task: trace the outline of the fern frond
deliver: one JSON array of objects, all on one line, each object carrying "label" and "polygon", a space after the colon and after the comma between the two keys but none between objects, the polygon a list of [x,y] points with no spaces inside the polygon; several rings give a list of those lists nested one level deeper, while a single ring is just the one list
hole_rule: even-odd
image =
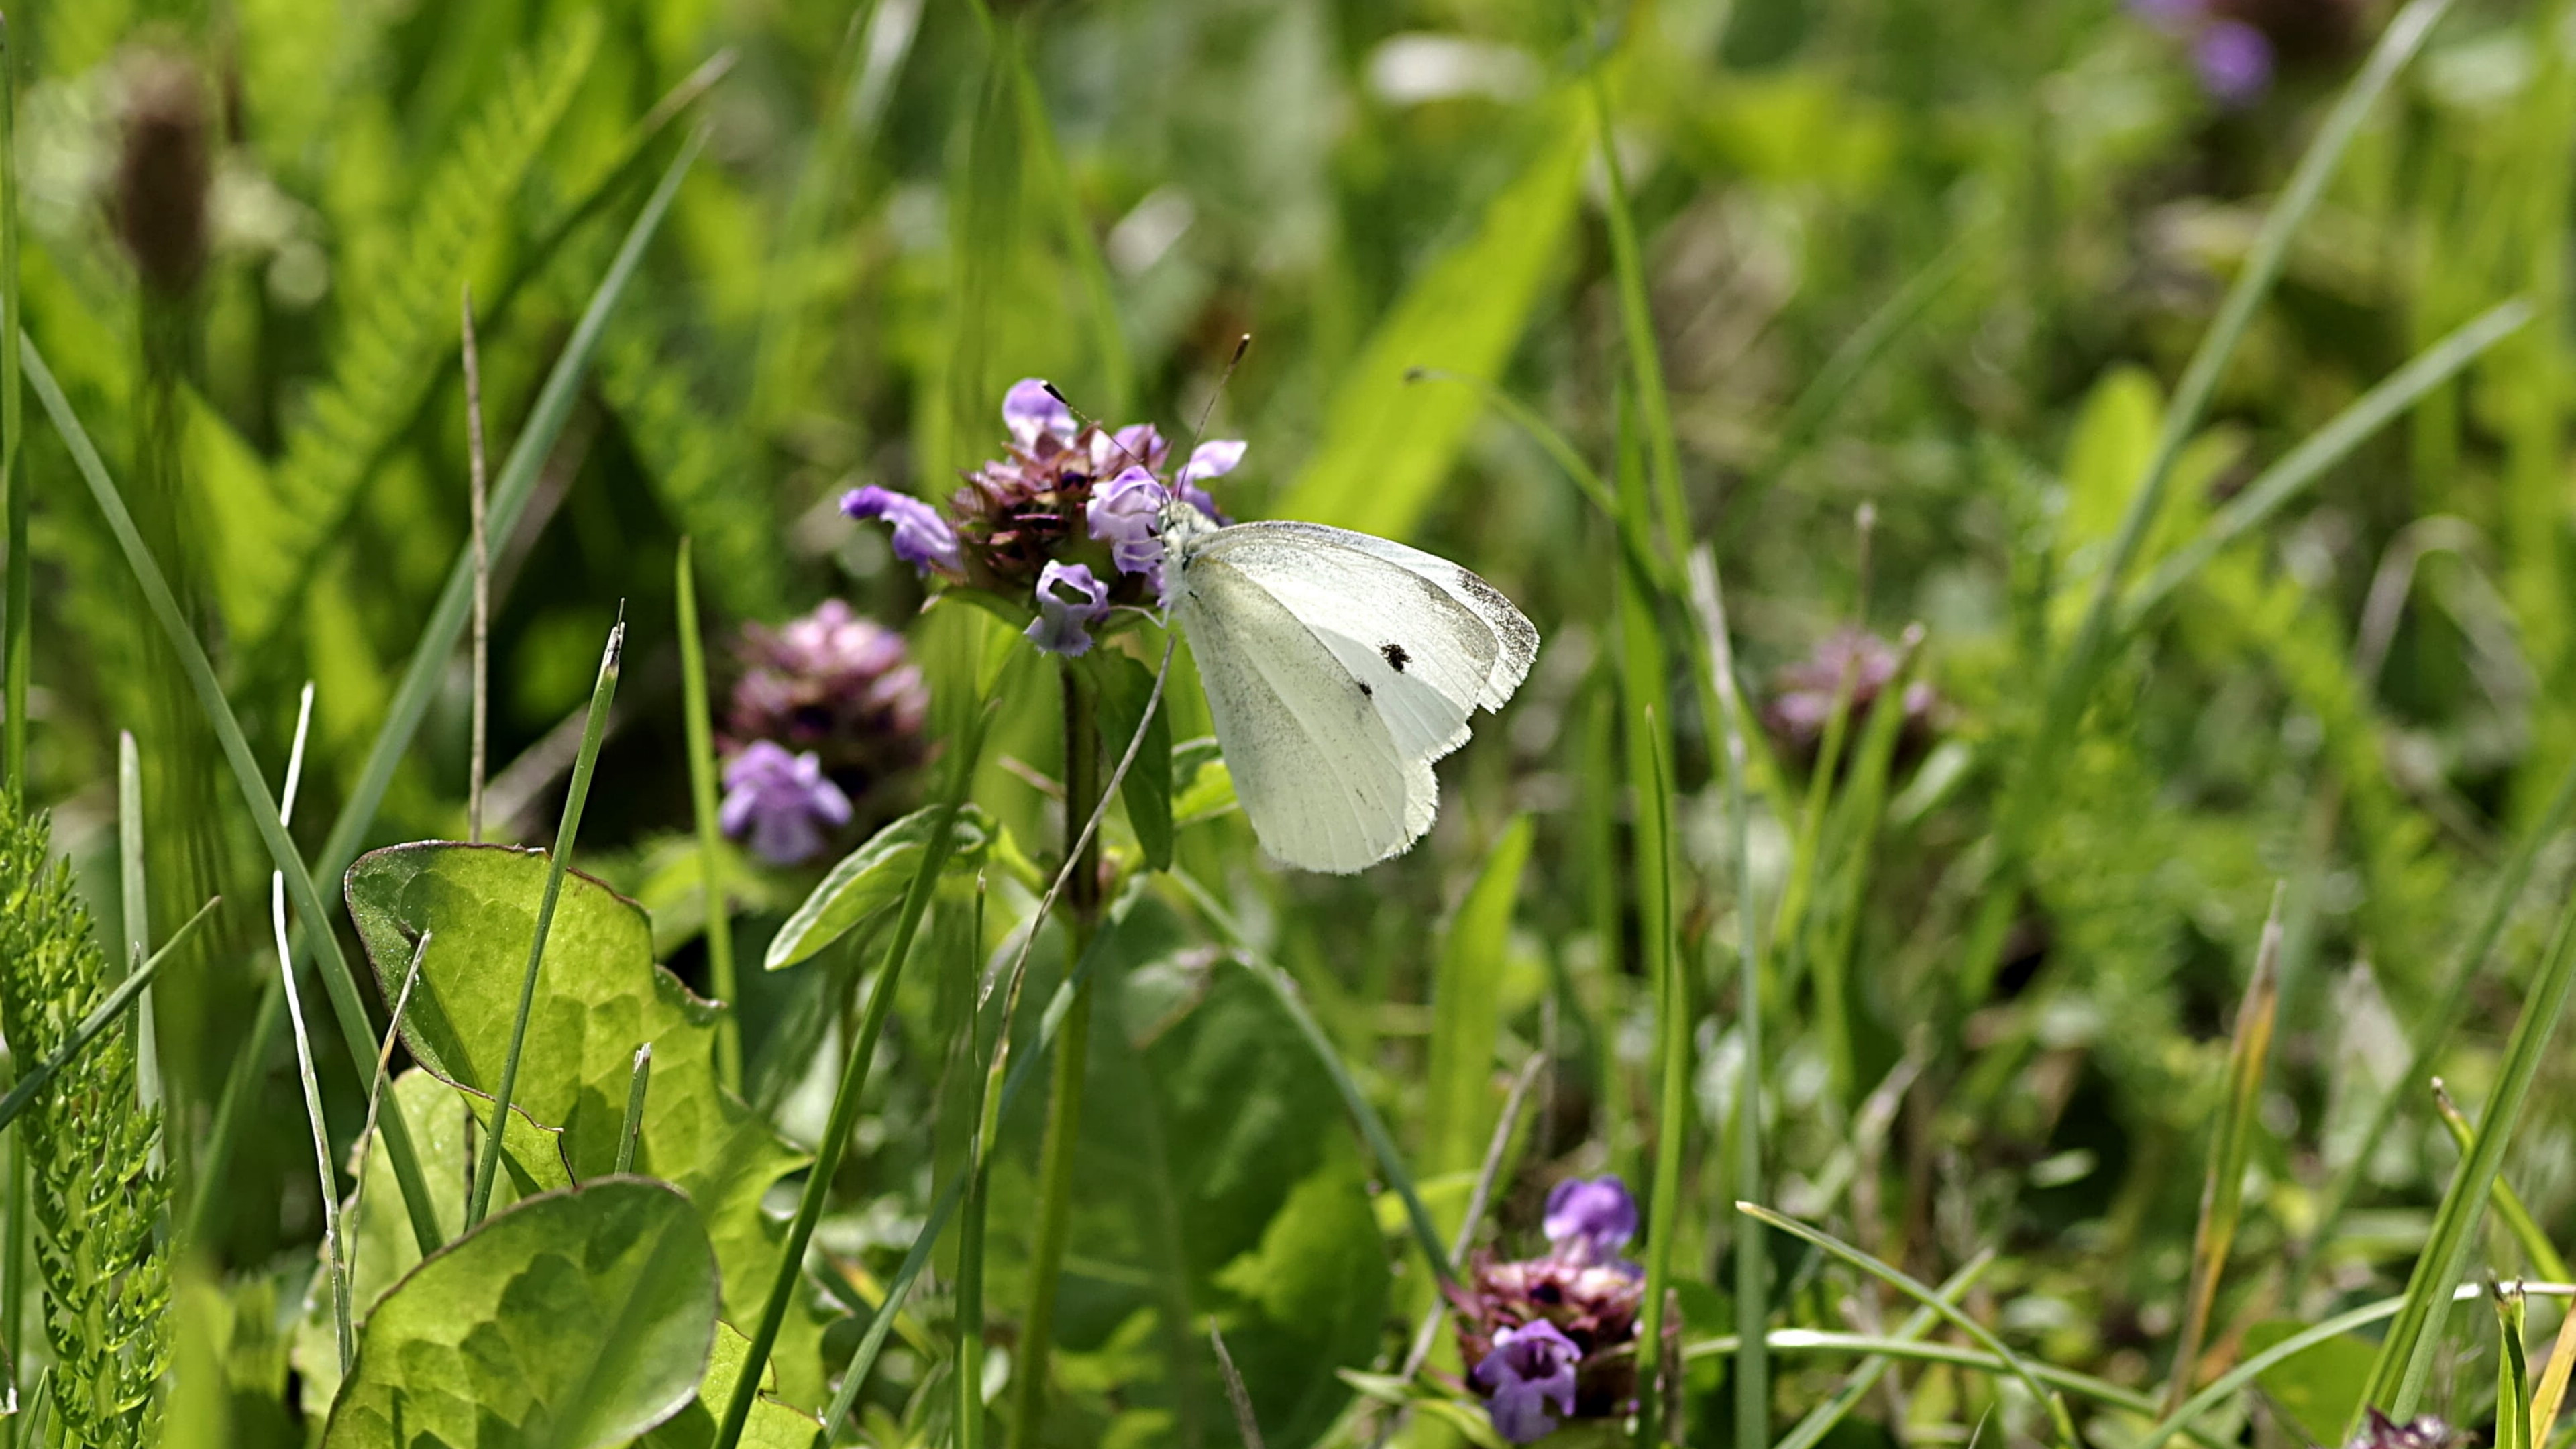
[{"label": "fern frond", "polygon": [[[97,1446],[138,1446],[153,1439],[153,1387],[168,1364],[169,1267],[154,1243],[154,1225],[166,1203],[167,1182],[150,1166],[161,1117],[138,1101],[131,1024],[121,1021],[69,1061],[18,1120],[31,1167],[38,1261],[46,1292],[45,1328],[56,1359],[57,1404],[69,1442]],[[113,987],[109,965],[67,865],[50,858],[50,827],[44,815],[24,815],[14,798],[0,801],[0,1007],[0,1026],[22,1063],[62,1048]]]},{"label": "fern frond", "polygon": [[601,26],[595,11],[578,7],[540,47],[513,60],[493,94],[432,174],[410,226],[405,260],[368,289],[336,352],[331,381],[290,437],[277,481],[278,527],[262,578],[244,583],[244,607],[234,622],[238,635],[258,650],[281,624],[321,548],[339,533],[368,478],[400,439],[454,352],[457,296],[476,257],[510,224],[513,199],[568,112],[599,48]]},{"label": "fern frond", "polygon": [[753,462],[740,430],[714,422],[682,364],[656,345],[647,323],[635,322],[617,326],[600,356],[600,387],[661,503],[678,530],[692,537],[709,590],[730,613],[773,618],[782,608],[783,591],[767,488],[744,486]]}]

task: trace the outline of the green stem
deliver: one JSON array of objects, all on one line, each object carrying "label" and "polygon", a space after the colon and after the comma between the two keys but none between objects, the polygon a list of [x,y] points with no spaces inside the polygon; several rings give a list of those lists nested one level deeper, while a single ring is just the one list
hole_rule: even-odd
[{"label": "green stem", "polygon": [[[1661,1399],[1667,1376],[1662,1359],[1666,1302],[1678,1217],[1679,1192],[1690,1077],[1690,1018],[1687,984],[1666,918],[1660,937],[1645,943],[1646,957],[1653,967],[1660,1061],[1653,1175],[1649,1200],[1643,1309],[1637,1342],[1640,1407],[1635,1433],[1639,1449],[1657,1442],[1666,1412]],[[1641,868],[1652,873],[1660,898],[1672,898],[1670,771],[1659,733],[1652,737],[1649,797],[1641,803],[1654,822],[1653,836],[1661,848]],[[1650,730],[1654,722],[1651,708],[1646,712]]]},{"label": "green stem", "polygon": [[618,681],[625,628],[622,619],[613,626],[600,665],[549,865],[494,1105],[493,1118],[471,1188],[463,1227],[470,1233],[486,1216],[506,1137],[506,1119],[511,1107],[542,960],[559,898],[561,883],[572,851]]},{"label": "green stem", "polygon": [[722,878],[723,850],[705,660],[695,590],[691,540],[680,539],[676,572],[678,630],[683,676],[682,696],[692,801],[699,846],[711,990],[727,1009],[717,1020],[716,1059],[720,1081],[740,1094],[743,1082],[738,985],[726,894]]},{"label": "green stem", "polygon": [[[1010,1449],[1034,1449],[1044,1420],[1052,1328],[1061,1264],[1069,1241],[1072,1185],[1087,1070],[1094,983],[1086,979],[1077,987],[1057,1043],[1040,1165],[1040,1195],[1030,1263],[1031,1292],[1022,1327],[1015,1383]],[[1064,819],[1068,844],[1082,842],[1063,897],[1069,962],[1081,959],[1097,927],[1100,903],[1097,839],[1080,840],[1100,798],[1098,703],[1096,688],[1080,669],[1061,669],[1064,725]]]},{"label": "green stem", "polygon": [[25,801],[32,629],[31,587],[32,561],[29,550],[30,489],[23,485],[16,468],[23,435],[23,394],[20,351],[21,313],[18,213],[19,188],[14,134],[16,50],[0,17],[0,490],[6,501],[5,661],[0,661],[0,674],[5,674],[5,720],[0,720],[0,766],[13,797]]}]

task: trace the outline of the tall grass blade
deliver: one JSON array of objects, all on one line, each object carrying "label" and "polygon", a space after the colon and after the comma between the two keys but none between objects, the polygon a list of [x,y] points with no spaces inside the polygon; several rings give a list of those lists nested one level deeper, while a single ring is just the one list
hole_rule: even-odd
[{"label": "tall grass blade", "polygon": [[1611,245],[1614,282],[1620,310],[1621,332],[1630,367],[1629,381],[1647,447],[1655,508],[1660,513],[1666,558],[1680,559],[1692,534],[1681,483],[1679,449],[1654,326],[1653,312],[1624,169],[1618,151],[1605,66],[1596,63],[1588,76],[1597,150],[1607,188],[1604,217]]},{"label": "tall grass blade", "polygon": [[2009,1348],[1986,1327],[1909,1274],[1810,1226],[1755,1203],[1737,1202],[1738,1211],[1800,1239],[1880,1279],[1944,1319],[2005,1364],[2049,1413],[2063,1449],[2077,1449],[2080,1444],[2062,1397],[2049,1389],[2027,1362]]},{"label": "tall grass blade", "polygon": [[[2494,1184],[2492,1205],[2540,1276],[2551,1281],[2569,1281],[2569,1269],[2521,1198],[2500,1173]],[[2452,1100],[2442,1079],[2436,1076],[2430,1084],[2437,1114],[2464,1158],[2473,1148],[2477,1130]]]},{"label": "tall grass blade", "polygon": [[2517,1283],[2492,1284],[2491,1291],[2498,1317],[2500,1335],[2494,1449],[2534,1449],[2531,1417],[2532,1395],[2525,1341],[2526,1303],[2524,1289]]},{"label": "tall grass blade", "polygon": [[[139,963],[150,948],[142,779],[138,748],[131,730],[118,732],[118,804],[119,896],[123,941],[117,959]],[[136,1007],[136,1084],[139,1103],[148,1110],[162,1105],[163,1092],[152,998],[147,988]],[[156,1138],[151,1161],[156,1171],[164,1164],[165,1144]]]},{"label": "tall grass blade", "polygon": [[5,495],[6,529],[4,639],[0,639],[0,772],[12,798],[25,801],[32,644],[32,558],[29,531],[31,492],[18,467],[23,441],[23,392],[21,355],[20,192],[15,135],[18,46],[0,16],[0,495]]},{"label": "tall grass blade", "polygon": [[[1833,1395],[1808,1413],[1773,1449],[1814,1449],[1891,1369],[1894,1357],[1882,1352],[1866,1359]],[[1941,1300],[1955,1306],[1997,1259],[1990,1248],[1972,1257],[1935,1290]],[[1919,1307],[1890,1336],[1895,1344],[1914,1344],[1944,1320],[1930,1307]]]},{"label": "tall grass blade", "polygon": [[[207,657],[178,604],[156,560],[151,556],[89,437],[31,340],[22,340],[27,379],[67,445],[95,503],[105,517],[154,616],[172,644],[225,755],[238,788],[300,918],[309,925],[303,939],[312,944],[353,1064],[362,1077],[374,1059],[375,1046],[363,1001],[315,884],[293,843]],[[382,1122],[389,1160],[401,1185],[408,1215],[425,1256],[440,1245],[439,1231],[405,1116],[397,1100]]]},{"label": "tall grass blade", "polygon": [[2576,1367],[2576,1305],[2569,1305],[2562,1318],[2545,1363],[2541,1379],[2534,1391],[2530,1409],[2531,1443],[2538,1449],[2546,1449],[2554,1432],[2572,1367]]},{"label": "tall grass blade", "polygon": [[2285,887],[2277,886],[2260,938],[2255,964],[2237,1017],[2226,1064],[2224,1102],[2209,1149],[2193,1246],[2184,1320],[2170,1375],[2164,1409],[2169,1413],[2187,1398],[2241,1214],[2244,1172],[2259,1123],[2261,1096],[2278,1009]]},{"label": "tall grass blade", "polygon": [[684,536],[679,543],[675,580],[678,640],[682,667],[682,704],[691,796],[702,877],[705,931],[712,991],[729,1008],[719,1021],[716,1054],[719,1078],[739,1093],[742,1086],[739,988],[723,871],[724,847],[718,804],[718,783],[710,718],[709,686],[697,602],[691,541]]},{"label": "tall grass blade", "polygon": [[[1655,1395],[1663,1380],[1661,1356],[1679,1205],[1692,1059],[1691,1016],[1687,975],[1680,961],[1667,916],[1659,938],[1646,942],[1646,957],[1655,967],[1653,978],[1659,1086],[1656,1099],[1654,1163],[1647,1216],[1645,1278],[1637,1343],[1640,1404],[1636,1432],[1639,1449],[1657,1441],[1664,1408]],[[1640,814],[1651,819],[1659,853],[1643,867],[1653,873],[1661,898],[1673,899],[1672,792],[1668,757],[1661,736],[1652,734],[1651,773],[1640,807]],[[1647,710],[1650,731],[1655,711]]]},{"label": "tall grass blade", "polygon": [[473,575],[471,635],[471,705],[467,815],[467,841],[480,844],[482,838],[488,742],[489,688],[488,642],[490,609],[486,458],[479,361],[471,286],[463,290],[460,314],[460,353],[468,431],[469,477],[469,545]]},{"label": "tall grass blade", "polygon": [[603,652],[552,851],[497,1089],[492,1127],[484,1134],[482,1157],[474,1176],[463,1225],[469,1233],[484,1219],[496,1179],[500,1176],[507,1115],[512,1108],[529,1018],[534,1007],[540,970],[570,855],[574,847],[610,711],[619,682],[626,627],[622,617],[611,630]]},{"label": "tall grass blade", "polygon": [[[294,957],[290,942],[284,872],[272,871],[270,911],[276,954],[290,1021],[304,1109],[311,1134],[320,1191],[323,1222],[322,1254],[330,1288],[340,1370],[345,1379],[355,1352],[351,1302],[351,1280],[345,1257],[346,1240],[341,1230],[340,1196],[334,1172],[329,1130],[295,978]],[[302,770],[315,689],[309,680],[302,690],[295,733],[277,808],[281,826],[290,821]]]},{"label": "tall grass blade", "polygon": [[2453,1175],[2408,1285],[2404,1308],[2382,1342],[2365,1399],[2402,1421],[2411,1418],[2431,1373],[2438,1340],[2438,1319],[2459,1283],[2507,1147],[2576,977],[2576,900],[2571,900],[2529,989],[2506,1048],[2476,1142]]}]

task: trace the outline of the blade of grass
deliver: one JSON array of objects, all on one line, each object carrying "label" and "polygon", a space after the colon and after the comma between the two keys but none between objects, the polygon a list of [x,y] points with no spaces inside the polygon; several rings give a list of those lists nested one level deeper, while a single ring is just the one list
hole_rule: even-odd
[{"label": "blade of grass", "polygon": [[2359,446],[2533,319],[2537,312],[2526,299],[2516,298],[2497,304],[2424,350],[2346,407],[2329,422],[2264,470],[2211,518],[2198,535],[2167,558],[2124,601],[2123,632],[2133,629],[2212,559],[2271,518],[2312,483],[2348,458]]},{"label": "blade of grass", "polygon": [[[2466,1015],[2471,988],[2500,936],[2542,852],[2576,812],[2576,762],[2561,778],[2555,795],[2519,842],[2493,882],[2484,912],[2459,954],[2452,960],[2436,1006],[2420,1030],[2404,1070],[2395,1079],[2397,1085],[2381,1097],[2358,1141],[2369,1143],[2383,1140],[2407,1094],[2405,1084],[2429,1079],[2436,1054]],[[2304,1239],[2292,1287],[2303,1286],[2362,1181],[2370,1153],[2361,1150],[2331,1181],[2317,1220]]]},{"label": "blade of grass", "polygon": [[[130,962],[140,962],[149,950],[148,903],[141,773],[138,747],[131,731],[118,732],[118,823],[120,898],[123,946],[120,956]],[[163,1091],[152,997],[147,988],[136,1007],[135,1067],[138,1103],[148,1111],[162,1105]],[[165,1141],[157,1136],[149,1156],[156,1172],[166,1164]]]},{"label": "blade of grass", "polygon": [[653,1052],[651,1043],[647,1042],[638,1047],[633,1059],[625,1111],[623,1116],[614,1170],[618,1174],[629,1173],[632,1168],[648,1092]]},{"label": "blade of grass", "polygon": [[[892,1006],[902,969],[954,840],[954,828],[969,789],[993,715],[998,691],[990,691],[971,717],[963,739],[956,742],[950,776],[943,792],[940,814],[890,936],[858,1032],[843,1065],[825,1127],[781,1251],[778,1269],[747,1347],[743,1366],[712,1443],[712,1449],[736,1449],[803,1266],[803,1261],[855,1122],[865,1080]],[[899,1297],[890,1289],[886,1300],[890,1310]]]},{"label": "blade of grass", "polygon": [[1990,985],[2018,889],[2022,858],[2039,813],[2053,798],[2058,764],[2073,738],[2109,643],[2125,579],[2159,514],[2178,459],[2200,426],[2212,397],[2257,310],[2278,279],[2294,235],[2317,206],[2330,179],[2375,103],[2423,43],[2451,0],[2412,0],[2386,26],[2366,63],[2345,90],[2299,161],[2280,199],[2268,212],[2250,253],[2191,359],[2162,418],[2159,434],[2107,551],[2076,634],[2048,672],[2040,715],[1996,815],[2001,875],[1987,886],[1992,907],[1979,915],[1959,976],[1960,1000],[1982,1000]]},{"label": "blade of grass", "polygon": [[2572,1367],[2576,1367],[2576,1305],[2563,1314],[2539,1383],[2534,1392],[2530,1413],[2532,1432],[2531,1442],[2538,1449],[2545,1449],[2552,1437]]},{"label": "blade of grass", "polygon": [[[367,1182],[365,1169],[368,1152],[376,1137],[383,1094],[390,1081],[392,1057],[434,933],[424,930],[415,946],[379,1047],[376,1065],[370,1081],[367,1109],[357,1141],[357,1154],[351,1170],[352,1187],[349,1205],[343,1217],[355,1217],[360,1211]],[[363,1239],[348,1243],[343,1258],[348,1277],[353,1284],[358,1281],[358,1255]]]},{"label": "blade of grass", "polygon": [[471,638],[471,709],[467,817],[467,842],[482,842],[488,739],[488,645],[490,608],[486,460],[479,363],[470,283],[462,293],[460,355],[469,442],[469,547],[473,571]]},{"label": "blade of grass", "polygon": [[2406,1307],[2383,1340],[2364,1401],[2403,1421],[2412,1417],[2432,1368],[2439,1337],[2434,1322],[2461,1278],[2507,1147],[2576,977],[2576,899],[2570,899],[2513,1027],[2476,1143],[2454,1173],[2408,1285]]},{"label": "blade of grass", "polygon": [[68,1042],[30,1069],[0,1099],[0,1130],[5,1130],[52,1077],[73,1060],[133,1002],[142,996],[174,951],[185,944],[221,900],[214,897],[176,931],[160,950],[144,961],[81,1022]]},{"label": "blade of grass", "polygon": [[2286,887],[2276,885],[2249,982],[2237,1018],[2225,1069],[2226,1097],[2209,1150],[2193,1247],[2186,1310],[2165,1397],[2165,1412],[2178,1408],[2188,1395],[2241,1212],[2244,1171],[2259,1124],[2260,1099],[2277,1015]]},{"label": "blade of grass", "polygon": [[1406,383],[1437,381],[1464,385],[1525,434],[1559,467],[1576,489],[1613,528],[1626,562],[1660,592],[1673,593],[1672,584],[1652,537],[1618,499],[1567,438],[1529,406],[1491,380],[1446,369],[1418,367],[1406,372]]},{"label": "blade of grass", "polygon": [[[363,1001],[313,878],[292,841],[207,656],[181,610],[157,561],[151,556],[88,435],[31,341],[21,336],[27,380],[63,438],[90,493],[108,523],[151,610],[175,650],[231,768],[237,786],[299,916],[310,927],[303,935],[314,951],[354,1067],[362,1077],[374,1059],[375,1045]],[[424,1255],[437,1250],[439,1236],[430,1196],[398,1098],[383,1122],[388,1157],[402,1187],[406,1208]],[[291,955],[281,969],[293,971]]]},{"label": "blade of grass", "polygon": [[1209,1337],[1237,1424],[1239,1436],[1244,1449],[1265,1449],[1264,1441],[1244,1382],[1231,1357],[1215,1319],[1212,1314],[1207,1321]]},{"label": "blade of grass", "polygon": [[[1646,957],[1656,967],[1653,978],[1658,1080],[1653,1169],[1647,1217],[1642,1312],[1637,1339],[1639,1404],[1634,1442],[1642,1449],[1658,1441],[1662,1415],[1656,1392],[1661,1383],[1661,1351],[1675,1235],[1678,1225],[1684,1137],[1689,1114],[1692,1044],[1688,982],[1666,918],[1663,938],[1646,942]],[[1662,899],[1672,900],[1672,790],[1669,765],[1661,735],[1653,732],[1655,711],[1648,707],[1651,772],[1639,812],[1653,821],[1652,835],[1661,848],[1642,868],[1653,873]]]},{"label": "blade of grass", "polygon": [[619,680],[625,632],[621,606],[619,621],[612,628],[603,652],[548,867],[494,1103],[493,1126],[484,1136],[482,1158],[473,1180],[463,1226],[469,1234],[485,1218],[495,1180],[500,1176],[507,1113],[511,1110],[529,1017],[533,1010],[540,969],[568,863],[594,773],[596,761]]},{"label": "blade of grass", "polygon": [[1819,1230],[1759,1204],[1738,1201],[1738,1211],[1800,1239],[1885,1282],[1949,1322],[2005,1365],[2050,1415],[2053,1427],[2065,1449],[2077,1449],[2080,1444],[2062,1397],[2048,1389],[2032,1367],[1984,1326],[1909,1274]]},{"label": "blade of grass", "polygon": [[722,869],[723,849],[705,660],[695,588],[691,541],[684,536],[679,542],[675,576],[677,627],[682,669],[682,702],[690,786],[701,868],[706,940],[712,991],[727,1007],[717,1023],[716,1058],[719,1079],[738,1093],[742,1090],[739,988]]},{"label": "blade of grass", "polygon": [[[2492,1204],[2540,1276],[2555,1281],[2566,1281],[2570,1275],[2568,1267],[2512,1186],[2500,1174],[2494,1184]],[[2437,1113],[2464,1157],[2474,1147],[2475,1128],[2453,1102],[2442,1079],[2436,1076],[2429,1084]]]},{"label": "blade of grass", "polygon": [[[344,1378],[355,1353],[350,1296],[351,1286],[344,1255],[338,1191],[332,1160],[329,1131],[295,979],[294,955],[290,944],[284,872],[272,871],[270,913],[281,981],[285,992],[305,1112],[311,1134],[321,1198],[323,1225],[322,1255],[330,1286],[340,1369]],[[277,809],[281,826],[291,821],[308,735],[315,687],[309,680],[301,691],[296,728]]]},{"label": "blade of grass", "polygon": [[2529,1414],[2532,1401],[2525,1341],[2525,1293],[2518,1283],[2491,1284],[2491,1293],[2499,1319],[2500,1343],[2494,1449],[2533,1449],[2532,1424]]},{"label": "blade of grass", "polygon": [[[1450,1247],[1452,1261],[1466,1257],[1517,1128],[1528,1094],[1549,1061],[1543,1053],[1533,1052],[1515,1078],[1488,1142],[1464,1212]],[[1450,1306],[1446,1294],[1435,1294],[1432,1304],[1422,1316],[1398,1376],[1409,1379],[1419,1372],[1430,1354]]]},{"label": "blade of grass", "polygon": [[[964,1215],[959,1226],[955,1285],[956,1317],[956,1449],[984,1449],[987,1425],[983,1393],[984,1359],[985,1244],[988,1221],[987,1198],[988,1178],[983,1169],[984,1148],[997,1131],[992,1072],[988,1072],[974,1084],[975,1125],[963,1170],[966,1181]],[[974,922],[959,969],[971,980],[982,965],[988,885],[980,871],[977,878]],[[1018,997],[1015,991],[1001,1009],[999,1037],[1006,1040]],[[975,1011],[969,1011],[964,1029],[970,1051],[981,1046]],[[1044,918],[1032,915],[1028,928],[1033,935]]]},{"label": "blade of grass", "polygon": [[[1814,1449],[1894,1365],[1897,1355],[1891,1351],[1878,1351],[1866,1358],[1831,1397],[1811,1410],[1773,1449]],[[1991,1248],[1979,1252],[1935,1290],[1942,1301],[1956,1305],[1997,1259]],[[1895,1345],[1916,1345],[1942,1320],[1931,1308],[1919,1307],[1888,1338]],[[1778,1348],[1778,1334],[1772,1334],[1768,1346]],[[1698,1345],[1684,1351],[1687,1358]]]},{"label": "blade of grass", "polygon": [[1691,528],[1682,489],[1678,445],[1653,326],[1653,314],[1624,170],[1616,145],[1605,65],[1595,63],[1589,77],[1598,146],[1606,187],[1604,217],[1611,247],[1622,334],[1630,366],[1630,383],[1649,454],[1653,496],[1662,521],[1665,557],[1676,561],[1686,552]]},{"label": "blade of grass", "polygon": [[20,477],[18,465],[23,439],[22,331],[19,238],[19,184],[15,138],[17,46],[0,16],[0,493],[5,493],[6,521],[5,644],[0,644],[0,677],[0,768],[12,797],[25,801],[32,646],[32,557],[29,538],[31,486]]}]

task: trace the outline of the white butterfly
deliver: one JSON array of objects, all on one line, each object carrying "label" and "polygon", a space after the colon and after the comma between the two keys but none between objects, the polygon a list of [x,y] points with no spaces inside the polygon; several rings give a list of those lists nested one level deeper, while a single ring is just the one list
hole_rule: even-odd
[{"label": "white butterfly", "polygon": [[1267,853],[1291,867],[1337,873],[1356,872],[1406,850],[1426,832],[1436,815],[1439,789],[1430,764],[1468,741],[1473,709],[1499,710],[1527,675],[1539,645],[1538,631],[1511,602],[1482,578],[1452,562],[1374,536],[1300,521],[1258,521],[1219,527],[1197,508],[1175,499],[1161,513],[1168,603],[1193,646],[1221,749],[1241,803]]}]

